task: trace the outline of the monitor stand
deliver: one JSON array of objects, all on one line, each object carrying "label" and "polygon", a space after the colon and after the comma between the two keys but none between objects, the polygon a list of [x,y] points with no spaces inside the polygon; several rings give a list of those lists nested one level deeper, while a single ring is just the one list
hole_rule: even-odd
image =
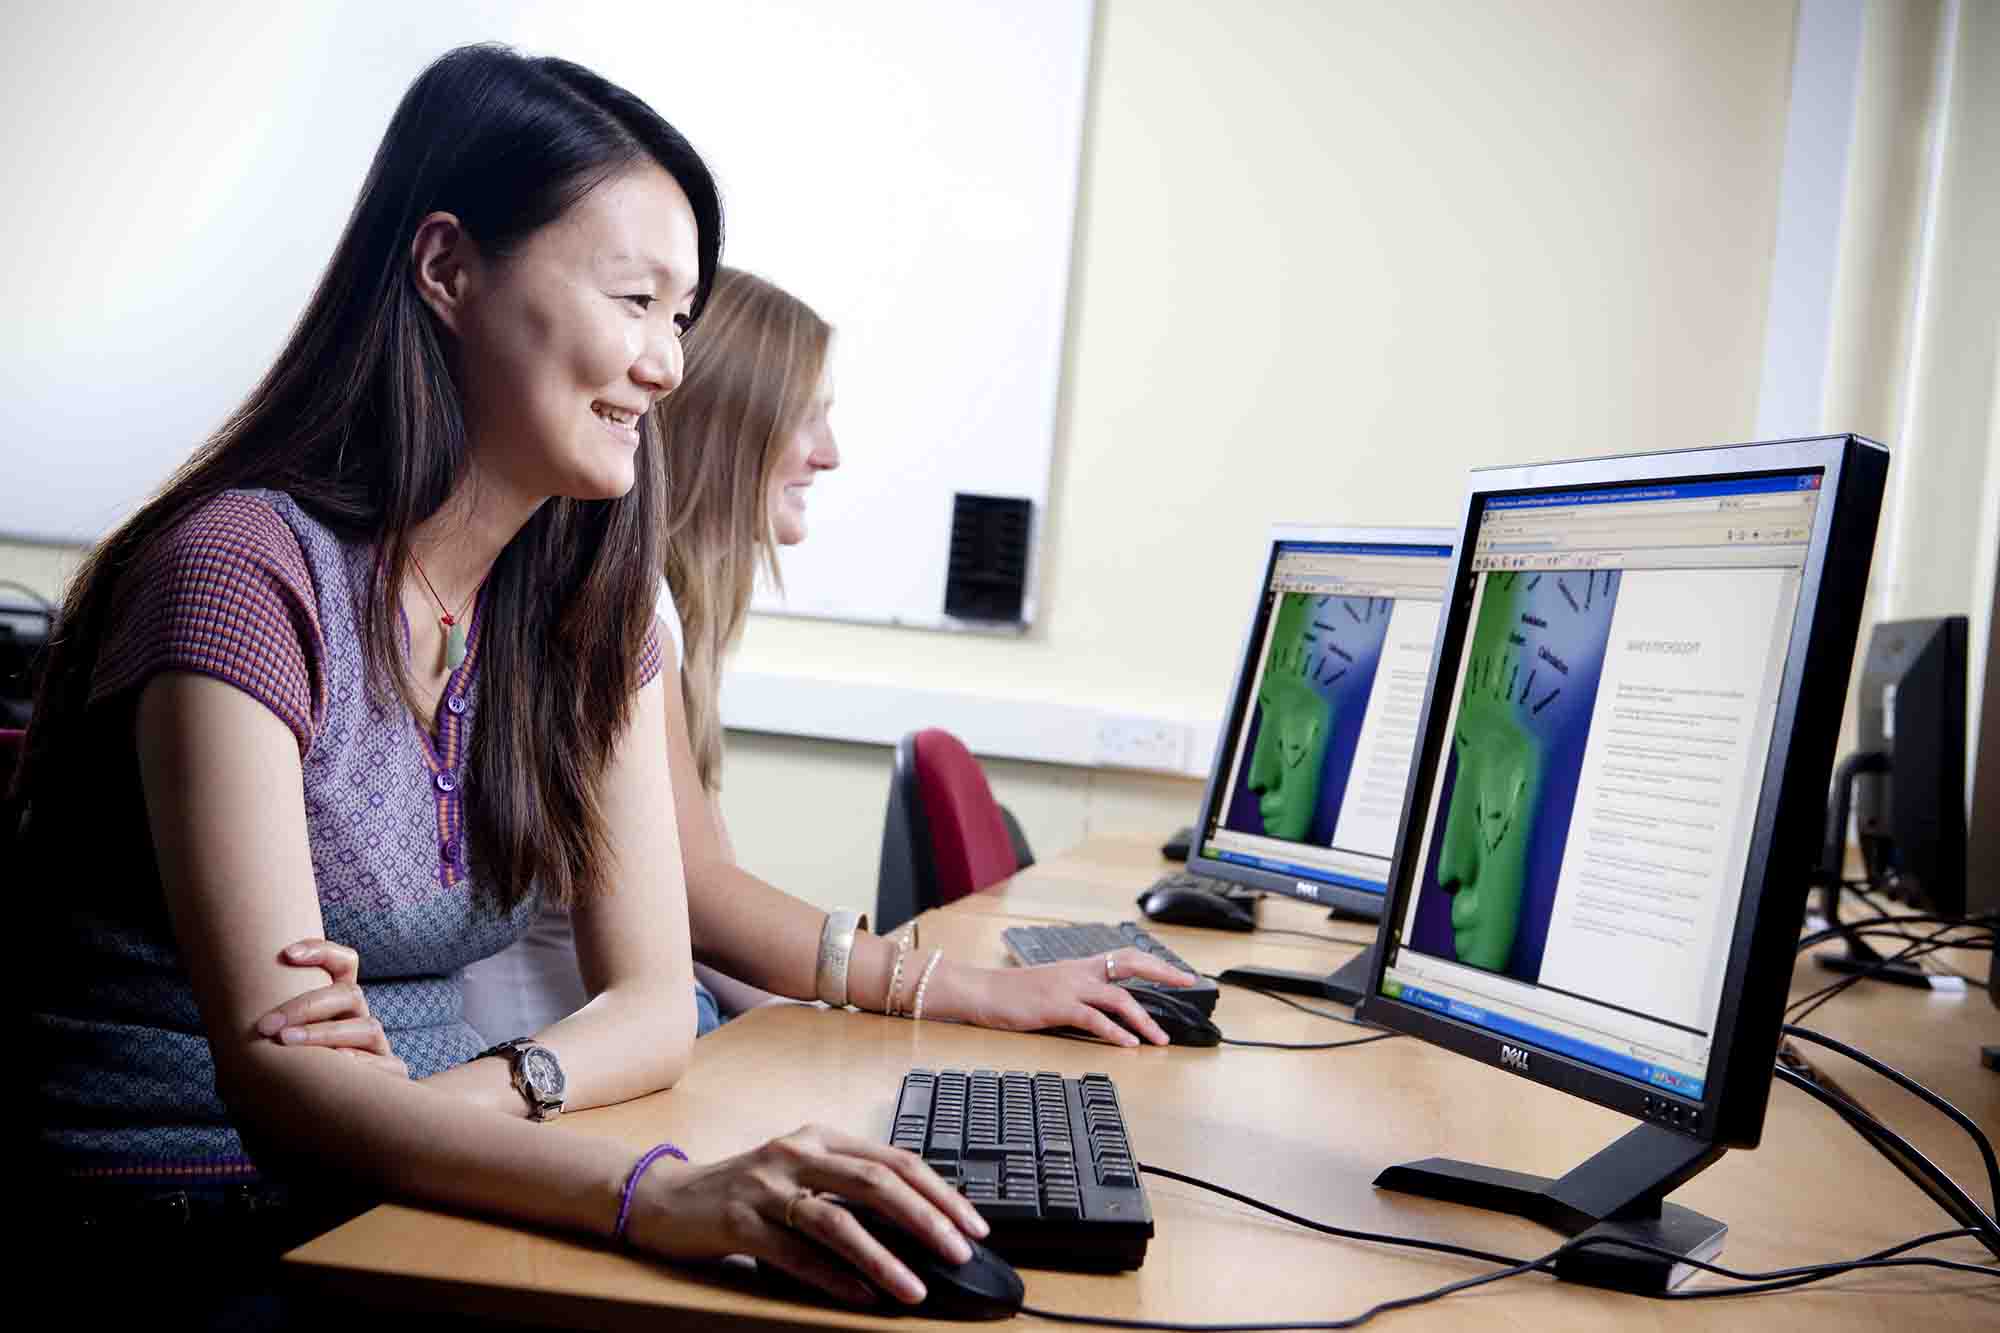
[{"label": "monitor stand", "polygon": [[[1848,755],[1836,771],[1819,871],[1822,888],[1822,913],[1830,930],[1842,928],[1839,911],[1845,876],[1846,836],[1855,786],[1861,775],[1889,773],[1892,764],[1886,752],[1870,751]],[[1845,953],[1817,954],[1818,967],[1841,975],[1861,975],[1896,984],[1927,989],[1933,985],[1930,975],[1914,963],[1889,961],[1858,935],[1847,933]],[[1864,838],[1863,852],[1873,881],[1875,863]]]},{"label": "monitor stand", "polygon": [[[1375,946],[1371,943],[1330,974],[1247,965],[1226,970],[1218,976],[1221,982],[1283,994],[1330,1000],[1356,1007],[1366,993],[1376,954]],[[1335,907],[1328,912],[1328,920],[1377,924],[1376,918]]]},{"label": "monitor stand", "polygon": [[1225,969],[1218,978],[1222,984],[1240,985],[1269,992],[1330,1000],[1351,1006],[1358,1005],[1366,991],[1375,956],[1375,948],[1370,944],[1332,973],[1307,972],[1249,965]]},{"label": "monitor stand", "polygon": [[1568,1236],[1632,1240],[1676,1254],[1677,1259],[1607,1244],[1564,1253],[1554,1264],[1555,1276],[1566,1281],[1644,1294],[1668,1292],[1695,1271],[1684,1259],[1710,1261],[1721,1252],[1727,1225],[1664,1199],[1666,1195],[1723,1155],[1723,1148],[1644,1122],[1557,1180],[1444,1158],[1430,1158],[1387,1168],[1373,1181],[1377,1187],[1528,1218]]}]

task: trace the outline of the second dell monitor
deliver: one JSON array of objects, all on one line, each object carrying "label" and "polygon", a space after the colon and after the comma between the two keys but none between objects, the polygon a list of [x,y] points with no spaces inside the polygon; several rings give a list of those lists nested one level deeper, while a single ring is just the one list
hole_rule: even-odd
[{"label": "second dell monitor", "polygon": [[1452,567],[1452,532],[1445,529],[1313,528],[1280,525],[1269,538],[1260,596],[1249,626],[1190,858],[1190,867],[1201,873],[1306,898],[1372,918],[1380,914],[1444,596]]}]

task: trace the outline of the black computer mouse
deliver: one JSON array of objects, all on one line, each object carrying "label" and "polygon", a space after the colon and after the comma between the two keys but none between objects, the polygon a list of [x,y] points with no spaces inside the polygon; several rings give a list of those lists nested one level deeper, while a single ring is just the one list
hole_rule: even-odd
[{"label": "black computer mouse", "polygon": [[1146,917],[1159,923],[1247,932],[1256,929],[1257,921],[1253,903],[1234,901],[1220,894],[1202,890],[1168,885],[1152,888],[1141,895],[1137,903]]},{"label": "black computer mouse", "polygon": [[866,1230],[922,1280],[928,1294],[917,1306],[905,1306],[891,1297],[885,1297],[883,1308],[940,1318],[993,1320],[1009,1317],[1020,1311],[1025,1295],[1024,1284],[1012,1264],[971,1237],[966,1238],[973,1255],[965,1264],[954,1265],[901,1225],[864,1206],[843,1200],[835,1200],[850,1211]]},{"label": "black computer mouse", "polygon": [[1212,1047],[1221,1043],[1222,1035],[1218,1027],[1195,1005],[1165,992],[1147,987],[1131,987],[1128,992],[1168,1035],[1171,1044],[1198,1047]]}]

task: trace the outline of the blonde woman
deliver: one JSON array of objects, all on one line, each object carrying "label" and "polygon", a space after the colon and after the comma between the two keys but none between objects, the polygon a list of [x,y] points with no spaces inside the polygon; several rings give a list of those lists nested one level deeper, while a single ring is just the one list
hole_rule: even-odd
[{"label": "blonde woman", "polygon": [[[831,426],[830,326],[804,303],[760,277],[723,267],[699,326],[686,338],[684,383],[655,409],[668,457],[665,577],[657,612],[678,652],[663,653],[668,680],[665,737],[683,859],[694,954],[706,994],[696,993],[705,1031],[719,1019],[716,1008],[735,1012],[771,998],[832,999],[821,960],[823,939],[844,941],[847,917],[827,914],[738,866],[716,801],[725,755],[718,700],[721,666],[743,630],[757,568],[776,574],[776,549],[802,542],[807,534],[806,489],[841,463]],[[1106,973],[1186,985],[1195,979],[1132,948],[1101,958],[1024,968],[987,969],[947,957],[898,959],[895,942],[857,930],[845,965],[845,1000],[863,1010],[909,1014],[926,972],[924,1016],[1006,1029],[1082,1028],[1113,1044],[1166,1043],[1167,1035]],[[516,948],[480,966],[468,980],[468,1019],[490,1035],[532,1030],[583,1002],[565,918],[552,913]]]}]

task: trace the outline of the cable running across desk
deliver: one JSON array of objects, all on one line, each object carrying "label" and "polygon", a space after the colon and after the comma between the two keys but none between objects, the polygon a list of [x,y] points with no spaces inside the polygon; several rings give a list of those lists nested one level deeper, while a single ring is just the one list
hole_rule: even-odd
[{"label": "cable running across desk", "polygon": [[1945,949],[1971,947],[1989,949],[1993,947],[1993,936],[1989,931],[1983,938],[1972,941],[1957,941],[1944,939],[1952,930],[1963,928],[1964,922],[1954,922],[1917,939],[1895,954],[1884,957],[1864,971],[1845,976],[1791,1003],[1787,1012],[1789,1021],[1800,1021],[1855,983],[1895,963],[1911,961]]},{"label": "cable running across desk", "polygon": [[1592,1248],[1618,1248],[1684,1262],[1692,1268],[1748,1286],[1656,1293],[1650,1299],[1691,1300],[1746,1296],[1796,1287],[1854,1272],[1880,1268],[1923,1267],[2000,1278],[2000,1267],[1924,1256],[1905,1257],[1911,1250],[1975,1234],[1969,1227],[1926,1234],[1856,1259],[1824,1262],[1762,1272],[1745,1272],[1693,1259],[1636,1241],[1614,1237],[1577,1238],[1533,1260],[1522,1260],[1440,1242],[1351,1230],[1314,1222],[1219,1185],[1164,1168],[1141,1163],[1140,1171],[1208,1190],[1313,1230],[1349,1239],[1432,1250],[1504,1265],[1494,1272],[1452,1282],[1415,1295],[1380,1302],[1352,1316],[1336,1320],[1250,1321],[1215,1323],[1156,1321],[1056,1312],[1025,1304],[1020,1312],[1051,1321],[1101,1327],[1168,1331],[1172,1333],[1278,1333],[1282,1330],[1338,1330],[1356,1328],[1387,1312],[1437,1301],[1449,1295],[1537,1271],[1551,1271],[1563,1256]]}]

